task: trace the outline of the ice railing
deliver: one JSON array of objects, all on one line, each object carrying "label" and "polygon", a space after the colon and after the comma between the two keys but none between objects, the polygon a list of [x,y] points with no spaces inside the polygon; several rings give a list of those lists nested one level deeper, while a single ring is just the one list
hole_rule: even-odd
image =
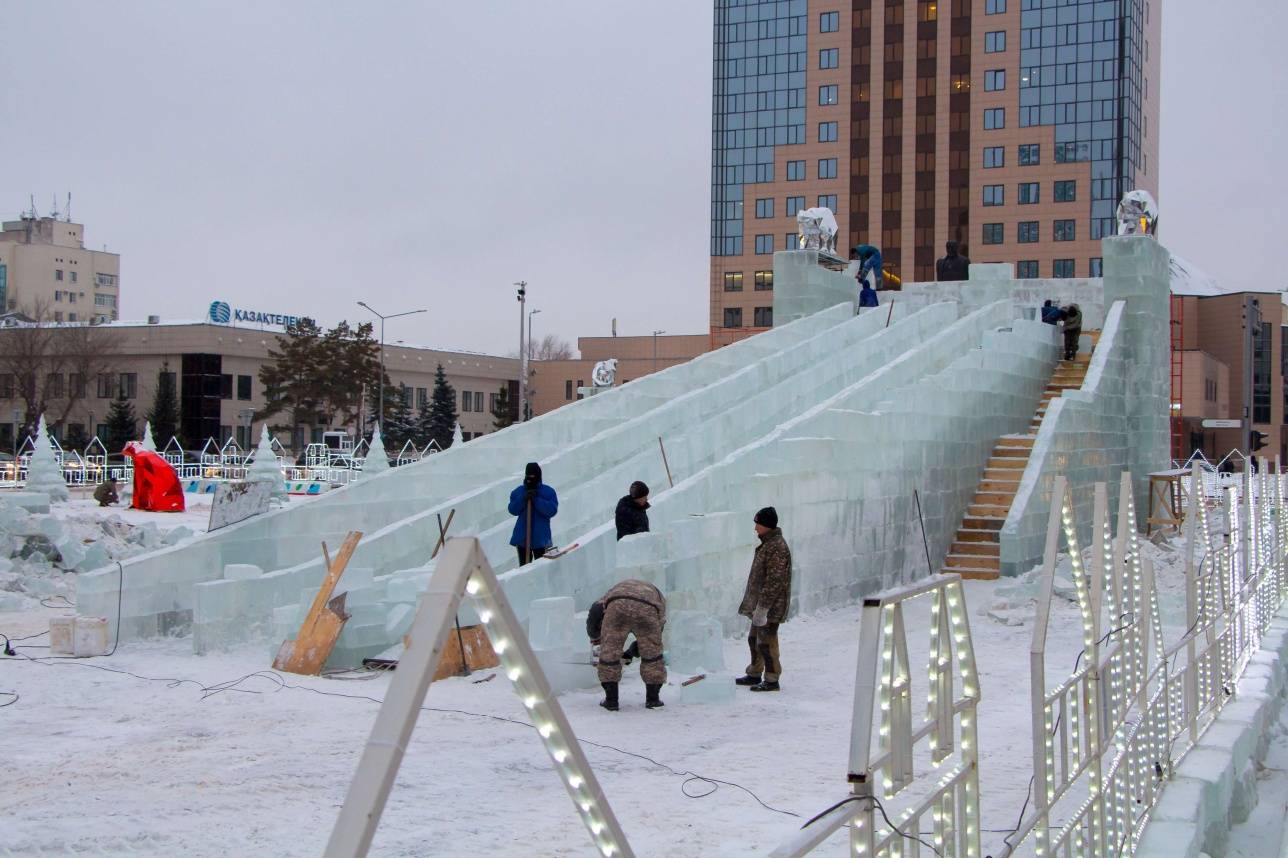
[{"label": "ice railing", "polygon": [[[981,697],[961,578],[956,575],[940,575],[863,599],[848,772],[850,794],[808,822],[770,854],[776,858],[794,858],[811,852],[841,828],[849,826],[851,854],[874,857],[920,855],[919,846],[941,856],[979,856],[980,835],[976,711]],[[928,601],[930,616],[925,689],[914,683],[906,631],[905,612]],[[914,717],[914,697],[925,702],[924,716]]]},{"label": "ice railing", "polygon": [[[1121,475],[1115,537],[1111,535],[1106,483],[1094,485],[1091,568],[1083,568],[1074,510],[1067,481],[1057,476],[1050,513],[1038,609],[1030,655],[1033,768],[1030,810],[1004,842],[999,858],[1016,854],[1090,856],[1133,854],[1160,795],[1181,761],[1228,702],[1285,595],[1283,479],[1276,471],[1245,475],[1242,490],[1228,489],[1224,509],[1225,533],[1216,533],[1206,504],[1194,504],[1185,521],[1186,630],[1174,644],[1165,645],[1152,565],[1140,555],[1129,473]],[[1061,535],[1069,554],[1083,629],[1083,646],[1072,674],[1047,690],[1045,669],[1047,625]]]}]

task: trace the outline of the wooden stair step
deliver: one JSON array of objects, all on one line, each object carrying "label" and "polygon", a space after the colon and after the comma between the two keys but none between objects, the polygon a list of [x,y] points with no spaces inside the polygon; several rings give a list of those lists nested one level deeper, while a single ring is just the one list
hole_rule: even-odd
[{"label": "wooden stair step", "polygon": [[986,468],[981,481],[1000,482],[1018,482],[1024,469],[1012,468]]},{"label": "wooden stair step", "polygon": [[958,531],[959,534],[977,531],[999,532],[1005,521],[1004,517],[983,516],[969,515],[963,518],[962,529]]},{"label": "wooden stair step", "polygon": [[966,541],[968,542],[953,542],[950,552],[955,555],[966,555],[990,557],[1000,557],[1000,543],[993,542]]},{"label": "wooden stair step", "polygon": [[996,518],[1005,519],[1009,512],[1011,506],[973,502],[968,505],[967,516],[974,518],[983,518],[987,519]]},{"label": "wooden stair step", "polygon": [[973,505],[988,507],[993,507],[1003,509],[1009,512],[1010,507],[1014,500],[1015,492],[989,492],[977,491],[972,500]]},{"label": "wooden stair step", "polygon": [[998,441],[999,445],[1003,444],[1009,446],[1023,447],[1032,448],[1036,439],[1030,435],[1012,435],[1008,436],[1004,436]]},{"label": "wooden stair step", "polygon": [[996,580],[1000,578],[1000,570],[972,569],[958,568],[944,569],[945,572],[959,575],[964,580]]},{"label": "wooden stair step", "polygon": [[968,523],[973,520],[969,517],[964,520],[963,525],[957,532],[956,539],[962,542],[995,542],[999,539],[1000,527],[1004,520],[997,519],[997,528],[983,528],[973,527]]},{"label": "wooden stair step", "polygon": [[1000,570],[1000,557],[993,557],[971,554],[953,554],[949,553],[944,566],[949,569],[960,568],[986,570]]},{"label": "wooden stair step", "polygon": [[986,464],[986,469],[997,469],[1022,470],[1027,466],[1028,456],[1022,458],[1018,457],[999,457],[995,456],[989,458]]}]

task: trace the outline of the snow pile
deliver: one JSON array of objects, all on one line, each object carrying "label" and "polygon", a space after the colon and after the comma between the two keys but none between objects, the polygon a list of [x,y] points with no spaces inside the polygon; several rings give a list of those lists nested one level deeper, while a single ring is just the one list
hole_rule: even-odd
[{"label": "snow pile", "polygon": [[60,596],[71,601],[74,594],[74,573],[91,571],[115,561],[171,544],[192,535],[189,527],[181,525],[164,530],[154,521],[131,525],[115,512],[107,516],[87,511],[60,510],[59,514],[33,514],[0,496],[0,612],[33,608],[35,601]]}]

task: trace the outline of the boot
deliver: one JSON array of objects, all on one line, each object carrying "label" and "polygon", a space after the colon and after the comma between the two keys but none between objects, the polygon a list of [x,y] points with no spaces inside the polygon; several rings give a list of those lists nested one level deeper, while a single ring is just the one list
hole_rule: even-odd
[{"label": "boot", "polygon": [[779,682],[767,680],[753,686],[749,689],[754,692],[776,692],[780,690]]},{"label": "boot", "polygon": [[601,685],[605,692],[605,699],[598,704],[610,711],[618,711],[619,707],[618,696],[618,682],[602,682]]},{"label": "boot", "polygon": [[646,708],[652,709],[661,707],[665,705],[660,698],[660,692],[661,684],[646,684]]},{"label": "boot", "polygon": [[754,686],[761,683],[761,676],[748,674],[735,679],[735,683],[740,686]]}]

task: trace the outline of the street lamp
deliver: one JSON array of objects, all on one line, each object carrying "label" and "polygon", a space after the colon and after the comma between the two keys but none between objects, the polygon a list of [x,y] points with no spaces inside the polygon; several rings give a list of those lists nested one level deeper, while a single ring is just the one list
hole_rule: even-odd
[{"label": "street lamp", "polygon": [[524,325],[526,308],[526,281],[521,280],[514,283],[517,288],[516,300],[520,303],[519,358],[520,359],[519,416],[520,421],[525,420],[528,359],[526,350]]},{"label": "street lamp", "polygon": [[[530,380],[530,376],[533,371],[531,365],[533,358],[532,316],[542,311],[539,309],[533,309],[528,311],[527,340],[527,348],[528,370],[524,377],[524,386],[527,387]],[[527,408],[526,401],[531,395],[531,391],[525,391],[525,408]],[[523,413],[523,420],[528,419],[528,413],[525,409]]]},{"label": "street lamp", "polygon": [[663,330],[655,330],[652,332],[653,340],[653,372],[657,371],[657,336],[666,332]]},{"label": "street lamp", "polygon": [[393,318],[427,312],[426,308],[386,315],[380,313],[361,300],[356,303],[381,319],[380,353],[380,374],[379,385],[380,389],[377,425],[383,424],[384,420],[383,406],[384,400],[385,361],[384,354],[385,320]]}]

